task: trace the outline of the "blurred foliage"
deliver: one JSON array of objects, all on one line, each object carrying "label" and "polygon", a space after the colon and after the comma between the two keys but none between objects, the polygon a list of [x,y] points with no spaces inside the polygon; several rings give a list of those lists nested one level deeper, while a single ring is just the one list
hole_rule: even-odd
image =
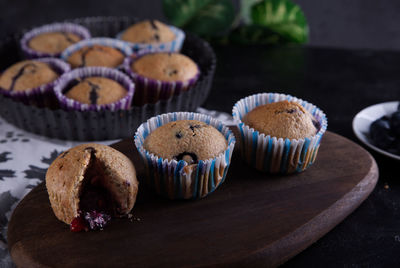
[{"label": "blurred foliage", "polygon": [[[290,0],[241,0],[240,10],[236,12],[231,0],[163,0],[163,9],[166,16],[173,25],[201,36],[210,40],[222,43],[259,44],[273,44],[304,43],[308,41],[308,27],[306,19],[300,7]],[[234,23],[240,20],[240,24]]]},{"label": "blurred foliage", "polygon": [[163,0],[163,9],[165,14],[172,24],[176,25],[178,27],[205,37],[217,36],[229,29],[233,22],[235,17],[235,11],[231,0]]}]

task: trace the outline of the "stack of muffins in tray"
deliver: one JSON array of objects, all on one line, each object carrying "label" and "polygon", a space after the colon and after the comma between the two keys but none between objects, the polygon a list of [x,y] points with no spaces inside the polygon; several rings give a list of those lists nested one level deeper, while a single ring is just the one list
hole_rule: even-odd
[{"label": "stack of muffins in tray", "polygon": [[36,28],[24,34],[20,42],[21,50],[27,59],[16,63],[3,71],[0,77],[0,93],[15,100],[20,100],[27,104],[42,106],[47,106],[56,98],[60,107],[69,110],[111,110],[130,109],[132,105],[139,106],[164,100],[188,90],[195,84],[200,74],[200,70],[195,62],[187,56],[179,53],[185,38],[184,31],[154,20],[146,20],[132,25],[120,33],[114,38],[103,37],[91,38],[90,31],[81,25],[70,23],[55,23]]}]

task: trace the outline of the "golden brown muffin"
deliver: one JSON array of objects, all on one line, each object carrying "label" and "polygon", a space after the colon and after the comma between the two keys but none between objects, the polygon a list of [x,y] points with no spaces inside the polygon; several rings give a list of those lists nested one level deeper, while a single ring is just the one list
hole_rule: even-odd
[{"label": "golden brown muffin", "polygon": [[92,45],[94,46],[84,47],[70,55],[67,60],[70,64],[72,68],[82,67],[89,66],[100,66],[113,68],[119,66],[123,62],[125,55],[118,50],[112,47],[105,46],[99,45]]},{"label": "golden brown muffin", "polygon": [[31,49],[41,52],[55,54],[60,53],[66,49],[67,47],[80,41],[82,39],[77,35],[72,33],[62,32],[47,32],[49,33],[44,33],[36,36],[29,40],[28,45]]},{"label": "golden brown muffin", "polygon": [[217,156],[225,151],[227,147],[227,142],[224,136],[215,128],[203,122],[195,120],[182,120],[178,121],[170,122],[156,129],[145,139],[144,148],[148,151],[164,159],[184,160],[190,164],[195,164],[200,160],[206,160]]},{"label": "golden brown muffin", "polygon": [[71,87],[64,92],[65,96],[76,101],[87,104],[95,104],[100,105],[105,104],[109,104],[117,101],[124,97],[127,93],[127,91],[122,85],[115,81],[111,79],[103,77],[89,77],[82,80],[75,80],[76,84]]},{"label": "golden brown muffin", "polygon": [[143,56],[134,61],[131,65],[132,71],[138,74],[148,78],[164,81],[186,81],[191,79],[195,77],[198,73],[198,68],[196,64],[188,57],[182,54],[178,53],[151,53]]},{"label": "golden brown muffin", "polygon": [[13,91],[22,91],[31,89],[51,82],[58,78],[59,75],[47,64],[39,61],[30,60],[26,60],[14,64],[4,71],[4,72],[0,77],[0,87],[6,90]]},{"label": "golden brown muffin", "polygon": [[59,155],[50,166],[46,174],[46,186],[49,196],[50,203],[56,217],[65,223],[69,224],[83,212],[100,211],[116,216],[128,214],[134,206],[138,189],[138,182],[136,178],[136,171],[130,160],[123,154],[111,147],[99,144],[90,143],[80,145],[72,148]]},{"label": "golden brown muffin", "polygon": [[129,42],[136,43],[164,43],[173,41],[175,39],[175,35],[168,26],[156,20],[146,20],[135,24],[126,29],[122,34],[121,39]]},{"label": "golden brown muffin", "polygon": [[256,107],[245,116],[243,120],[244,123],[254,129],[260,132],[273,137],[293,139],[300,139],[313,136],[318,131],[314,124],[316,121],[313,117],[304,107],[297,103],[285,100],[285,101],[276,102]]}]

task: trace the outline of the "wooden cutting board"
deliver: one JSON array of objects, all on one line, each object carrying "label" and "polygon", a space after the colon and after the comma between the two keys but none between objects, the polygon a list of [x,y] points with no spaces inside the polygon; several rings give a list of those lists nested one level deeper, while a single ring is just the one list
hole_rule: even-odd
[{"label": "wooden cutting board", "polygon": [[[378,170],[375,161],[367,151],[349,140],[328,131],[323,138],[316,163],[303,173],[286,176],[271,176],[256,171],[243,163],[236,152],[225,183],[211,195],[201,200],[193,201],[171,201],[155,195],[141,183],[138,200],[133,210],[135,220],[123,219],[116,219],[102,231],[75,233],[69,232],[69,226],[57,220],[52,212],[45,187],[43,183],[30,192],[19,204],[13,214],[8,227],[8,239],[11,256],[17,265],[23,267],[85,267],[89,266],[106,267],[139,267],[236,266],[277,266],[303,250],[332,229],[363,202],[373,189],[378,179]],[[136,165],[139,175],[143,171],[132,140],[126,140],[112,146],[129,156]]]}]

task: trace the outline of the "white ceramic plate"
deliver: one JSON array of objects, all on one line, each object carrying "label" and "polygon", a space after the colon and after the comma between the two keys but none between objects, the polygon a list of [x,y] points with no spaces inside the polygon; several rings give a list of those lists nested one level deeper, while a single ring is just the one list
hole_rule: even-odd
[{"label": "white ceramic plate", "polygon": [[365,145],[378,152],[394,159],[400,160],[400,156],[395,154],[390,153],[375,146],[371,142],[369,134],[370,125],[377,119],[385,115],[390,115],[396,111],[399,104],[399,101],[393,101],[391,102],[387,102],[374,105],[368,107],[359,112],[354,118],[352,124],[353,130],[358,139],[365,144]]}]

